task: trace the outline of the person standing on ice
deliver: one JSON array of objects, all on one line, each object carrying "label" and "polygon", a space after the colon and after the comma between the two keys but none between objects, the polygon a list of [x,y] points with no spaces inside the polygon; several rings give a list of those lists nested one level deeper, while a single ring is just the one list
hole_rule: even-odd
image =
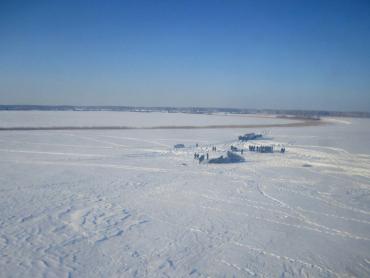
[{"label": "person standing on ice", "polygon": [[202,161],[203,163],[204,157],[204,155],[201,155],[199,158],[199,165]]},{"label": "person standing on ice", "polygon": [[206,160],[210,159],[209,158],[209,154],[207,152],[206,156]]}]

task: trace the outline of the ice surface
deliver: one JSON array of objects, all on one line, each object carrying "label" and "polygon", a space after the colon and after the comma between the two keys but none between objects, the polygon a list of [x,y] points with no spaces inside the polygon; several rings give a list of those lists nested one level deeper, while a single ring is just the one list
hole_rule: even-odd
[{"label": "ice surface", "polygon": [[75,127],[112,126],[139,127],[168,126],[195,126],[218,125],[247,125],[251,124],[255,125],[291,123],[292,120],[270,117],[272,116],[258,117],[254,115],[230,115],[218,114],[214,115],[200,114],[167,113],[153,112],[122,112],[102,111],[98,112],[84,111],[0,111],[0,127],[56,127],[60,126]]},{"label": "ice surface", "polygon": [[[265,130],[240,129],[71,131],[1,131],[0,137],[0,277],[9,277],[242,277],[370,277],[370,120],[347,119],[334,121],[329,125],[311,127],[273,128]],[[245,163],[231,164],[198,164],[193,158],[194,152],[203,153],[209,151],[210,159],[225,154],[231,144],[241,149],[249,145],[235,141],[237,136],[248,132],[265,132],[265,139],[253,143],[284,145],[287,153],[264,154],[244,151]],[[176,122],[199,124],[194,118],[204,116],[209,124],[219,124],[222,116],[152,113],[149,125],[167,121],[166,116],[176,118]],[[79,112],[75,122],[86,124],[86,119],[101,119],[104,112]],[[16,120],[8,125],[25,125],[23,112],[12,112]],[[127,112],[127,116],[136,115],[136,119],[126,121],[139,126],[142,115]],[[7,124],[6,113],[0,115],[2,125]],[[187,146],[179,150],[172,147],[181,142]],[[52,118],[51,114],[61,112],[48,112],[44,124]],[[217,147],[217,152],[211,152],[212,145]]]}]

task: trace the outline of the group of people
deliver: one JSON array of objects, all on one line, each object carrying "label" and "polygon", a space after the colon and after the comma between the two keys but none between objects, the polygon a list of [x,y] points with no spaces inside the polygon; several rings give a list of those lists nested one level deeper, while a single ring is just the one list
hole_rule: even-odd
[{"label": "group of people", "polygon": [[[204,156],[204,154],[200,154],[196,152],[194,154],[194,159],[198,160],[199,162],[200,163],[204,161],[205,160],[209,160],[209,155],[208,151]],[[217,151],[217,150],[216,146],[212,146],[212,151]],[[198,144],[196,144],[196,147],[198,147]]]},{"label": "group of people", "polygon": [[[230,151],[237,152],[239,151],[239,149],[236,147],[232,145],[230,148],[232,150]],[[241,154],[243,155],[244,150],[242,149],[240,149],[240,151]]]},{"label": "group of people", "polygon": [[[254,145],[249,145],[249,151],[252,151],[262,153],[273,153],[274,151],[274,146],[270,145],[260,145],[262,146]],[[204,160],[209,160],[209,153],[207,152],[206,154],[202,154],[195,152],[194,155],[194,159],[198,160],[200,165]],[[242,156],[244,151],[243,149],[239,149],[236,147],[232,145],[231,146],[230,148],[232,152],[239,152],[239,150]],[[285,147],[281,147],[280,149],[280,153],[285,153]],[[217,151],[217,150],[216,146],[212,146],[212,151]],[[196,144],[196,147],[198,147],[198,144]]]},{"label": "group of people", "polygon": [[257,146],[249,145],[249,151],[254,151],[262,153],[272,153],[273,151],[273,146]]},{"label": "group of people", "polygon": [[[253,145],[249,145],[249,151],[251,151],[263,153],[272,153],[274,152],[274,148],[273,146],[263,145],[259,146]],[[207,152],[206,154],[202,154],[195,152],[194,155],[194,159],[198,160],[199,164],[200,164],[205,160],[209,161],[209,153]],[[240,151],[240,152],[242,156],[244,151],[243,149],[239,149],[236,147],[232,145],[230,148],[231,148],[231,151],[236,152]],[[280,150],[281,153],[285,153],[285,147],[282,147]],[[212,151],[217,151],[216,146],[212,146]]]},{"label": "group of people", "polygon": [[[249,145],[249,151],[254,151],[262,153],[272,153],[274,151],[273,146],[261,146]],[[285,153],[285,147],[283,147],[280,149],[280,153]]]},{"label": "group of people", "polygon": [[198,153],[194,153],[194,159],[197,159],[199,162],[199,164],[205,160],[205,159],[207,160],[209,159],[209,155],[210,154],[206,153],[206,157],[203,153],[202,155]]}]

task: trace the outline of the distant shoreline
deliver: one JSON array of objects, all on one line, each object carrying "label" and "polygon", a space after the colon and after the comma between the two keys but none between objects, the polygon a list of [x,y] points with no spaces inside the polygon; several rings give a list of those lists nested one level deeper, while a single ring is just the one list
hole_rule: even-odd
[{"label": "distant shoreline", "polygon": [[360,111],[337,111],[315,110],[283,109],[264,109],[242,108],[212,107],[175,107],[165,106],[159,107],[155,106],[151,107],[139,106],[92,106],[56,105],[8,105],[0,104],[0,111],[100,111],[123,112],[148,112],[146,113],[154,112],[177,113],[204,114],[223,113],[240,115],[241,114],[258,114],[275,115],[281,117],[287,117],[292,116],[309,119],[324,117],[347,117],[366,118],[370,118],[370,112]]}]

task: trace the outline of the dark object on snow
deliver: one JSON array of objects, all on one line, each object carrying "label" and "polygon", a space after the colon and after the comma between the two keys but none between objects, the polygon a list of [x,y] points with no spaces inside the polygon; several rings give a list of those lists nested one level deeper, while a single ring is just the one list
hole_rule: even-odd
[{"label": "dark object on snow", "polygon": [[174,148],[183,148],[186,146],[183,144],[178,144],[174,145]]},{"label": "dark object on snow", "polygon": [[231,151],[236,152],[238,151],[238,148],[233,146],[230,147]]},{"label": "dark object on snow", "polygon": [[244,158],[239,155],[234,153],[230,151],[227,152],[227,157],[220,156],[220,157],[212,159],[210,159],[208,163],[220,164],[225,163],[235,163],[244,162],[245,160]]},{"label": "dark object on snow", "polygon": [[246,141],[244,142],[251,140],[255,140],[261,138],[262,138],[262,134],[250,133],[248,133],[238,137],[239,140],[242,141]]},{"label": "dark object on snow", "polygon": [[285,147],[281,148],[280,152],[283,153],[285,153]]}]

